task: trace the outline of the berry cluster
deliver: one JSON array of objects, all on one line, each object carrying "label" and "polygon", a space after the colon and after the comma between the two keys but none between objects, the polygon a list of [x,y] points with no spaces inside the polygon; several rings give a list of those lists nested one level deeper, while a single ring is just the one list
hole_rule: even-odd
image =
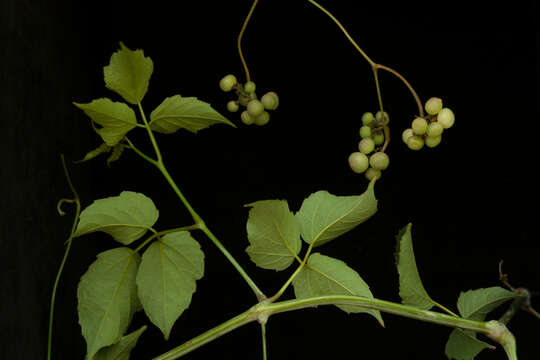
[{"label": "berry cluster", "polygon": [[419,150],[425,145],[431,148],[435,147],[440,144],[443,131],[453,126],[455,120],[455,116],[452,110],[448,108],[443,108],[443,104],[441,99],[436,97],[431,97],[425,104],[425,109],[428,114],[425,118],[420,117],[416,117],[412,122],[411,128],[406,129],[402,134],[402,140],[411,150]]},{"label": "berry cluster", "polygon": [[351,153],[348,159],[349,164],[352,170],[357,173],[365,173],[366,178],[370,180],[381,177],[381,171],[386,169],[389,164],[389,158],[387,154],[380,150],[380,146],[384,144],[385,140],[384,131],[384,125],[387,125],[389,121],[388,113],[379,111],[374,115],[370,112],[363,113],[362,120],[363,125],[360,129],[360,135],[361,139],[358,145],[359,151]]},{"label": "berry cluster", "polygon": [[219,83],[220,87],[223,91],[228,92],[234,89],[238,96],[238,100],[232,100],[227,103],[227,109],[231,112],[237,112],[240,108],[240,106],[244,106],[247,108],[241,114],[241,120],[244,124],[249,125],[254,124],[262,126],[268,123],[270,119],[270,114],[265,110],[273,110],[277,109],[279,102],[279,96],[274,92],[269,92],[263,95],[259,101],[255,92],[256,86],[254,82],[249,81],[244,84],[238,83],[237,79],[234,75],[230,74],[222,78]]}]

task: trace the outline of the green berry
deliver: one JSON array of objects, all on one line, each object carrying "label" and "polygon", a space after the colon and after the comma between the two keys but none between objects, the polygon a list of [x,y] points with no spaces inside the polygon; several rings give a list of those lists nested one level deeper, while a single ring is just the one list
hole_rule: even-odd
[{"label": "green berry", "polygon": [[402,134],[402,139],[405,144],[407,144],[407,140],[412,136],[414,136],[414,133],[412,129],[411,128],[407,128],[409,129],[404,130]]},{"label": "green berry", "polygon": [[363,138],[359,143],[358,147],[360,152],[364,154],[368,154],[372,152],[375,148],[375,143],[373,139],[371,138]]},{"label": "green berry", "polygon": [[388,124],[389,122],[389,116],[387,112],[385,110],[384,113],[384,121],[383,121],[381,113],[381,111],[378,111],[375,116],[376,120],[380,122],[382,121],[384,124]]},{"label": "green berry", "polygon": [[371,137],[371,128],[369,126],[365,125],[360,128],[360,136],[362,139]]},{"label": "green berry", "polygon": [[233,87],[237,84],[237,80],[235,76],[231,74],[227,75],[221,79],[219,85],[222,91],[228,92],[231,91]]},{"label": "green berry", "polygon": [[270,118],[270,114],[268,112],[264,111],[261,114],[256,117],[255,116],[254,123],[257,125],[261,126],[265,125],[269,122]]},{"label": "green berry", "polygon": [[247,110],[250,116],[254,117],[255,118],[262,114],[264,111],[264,105],[259,100],[255,99],[252,99],[247,105]]},{"label": "green berry", "polygon": [[407,146],[412,150],[420,150],[424,145],[424,141],[423,137],[415,135],[412,136],[407,139]]},{"label": "green berry", "polygon": [[246,125],[250,125],[254,123],[254,118],[250,116],[248,112],[247,111],[243,111],[241,114],[241,121]]},{"label": "green berry", "polygon": [[431,97],[433,98],[428,99],[425,104],[425,109],[427,113],[431,115],[435,115],[439,113],[442,108],[443,108],[442,99],[435,97]]},{"label": "green berry", "polygon": [[448,108],[444,108],[438,113],[437,117],[437,121],[446,129],[452,127],[455,121],[455,116],[452,110]]},{"label": "green berry", "polygon": [[249,81],[244,84],[244,91],[249,94],[251,94],[255,92],[256,86],[254,82],[253,81]]},{"label": "green berry", "polygon": [[371,156],[369,160],[371,167],[377,170],[385,170],[389,165],[389,158],[387,154],[383,152],[377,152],[372,155]]},{"label": "green berry", "polygon": [[374,119],[375,119],[373,113],[369,112],[365,112],[362,116],[362,121],[363,125],[367,126],[371,126]]},{"label": "green berry", "polygon": [[380,170],[372,168],[368,168],[365,174],[365,177],[370,181],[374,179],[378,179],[380,178],[382,174]]},{"label": "green berry", "polygon": [[227,110],[231,112],[235,112],[239,110],[239,106],[237,101],[232,100],[227,103]]},{"label": "green berry", "polygon": [[425,144],[426,146],[431,148],[435,147],[440,144],[442,137],[442,136],[438,135],[440,136],[427,136],[425,139]]},{"label": "green berry", "polygon": [[368,158],[365,154],[358,152],[354,152],[352,153],[351,153],[348,159],[349,165],[352,170],[356,173],[361,173],[365,171],[369,166],[369,162]]},{"label": "green berry", "polygon": [[427,136],[434,137],[440,136],[443,132],[444,129],[442,125],[437,121],[429,124],[426,132]]},{"label": "green berry", "polygon": [[383,144],[385,140],[384,133],[382,132],[378,132],[373,135],[373,139],[375,143],[375,145],[379,145]]},{"label": "green berry", "polygon": [[262,96],[261,101],[265,108],[265,109],[270,110],[276,110],[279,104],[279,99],[278,95],[274,92],[268,92]]},{"label": "green berry", "polygon": [[418,135],[422,135],[426,133],[428,126],[428,121],[423,118],[418,117],[414,119],[412,123],[412,127],[414,134]]}]

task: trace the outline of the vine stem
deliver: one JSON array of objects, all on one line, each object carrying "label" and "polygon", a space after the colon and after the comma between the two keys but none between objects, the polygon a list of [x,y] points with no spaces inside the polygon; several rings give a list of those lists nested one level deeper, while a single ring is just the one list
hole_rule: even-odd
[{"label": "vine stem", "polygon": [[237,46],[239,54],[245,73],[247,82],[251,81],[251,79],[248,67],[242,52],[241,43],[242,38],[245,31],[248,23],[258,3],[258,0],[254,0],[254,1],[244,22],[241,29],[237,39]]},{"label": "vine stem", "polygon": [[260,324],[261,328],[262,343],[263,359],[263,360],[267,360],[267,350],[266,331],[266,323],[262,323]]}]

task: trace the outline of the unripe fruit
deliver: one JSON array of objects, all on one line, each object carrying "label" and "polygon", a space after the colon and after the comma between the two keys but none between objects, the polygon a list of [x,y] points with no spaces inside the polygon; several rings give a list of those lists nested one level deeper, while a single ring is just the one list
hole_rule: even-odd
[{"label": "unripe fruit", "polygon": [[263,104],[258,100],[254,99],[250,101],[249,102],[247,106],[247,111],[249,115],[255,118],[262,114],[264,112],[264,108]]},{"label": "unripe fruit", "polygon": [[276,110],[279,104],[279,99],[278,95],[274,92],[268,92],[262,96],[261,101],[265,108],[265,109],[270,110]]},{"label": "unripe fruit", "polygon": [[381,111],[378,111],[375,116],[375,117],[377,121],[381,121],[385,124],[388,124],[389,122],[389,116],[387,112],[385,110],[384,113],[384,121],[383,121],[381,113]]},{"label": "unripe fruit", "polygon": [[227,75],[221,79],[219,85],[221,89],[222,90],[226,92],[231,91],[233,87],[237,84],[237,80],[235,76],[231,74],[230,74],[228,75]]},{"label": "unripe fruit", "polygon": [[375,143],[373,139],[369,138],[363,138],[359,143],[358,147],[360,152],[364,154],[368,154],[374,150],[375,148]]},{"label": "unripe fruit", "polygon": [[402,134],[402,141],[406,144],[407,144],[407,140],[412,136],[414,136],[414,133],[412,129],[411,128],[407,128],[409,129],[404,130]]},{"label": "unripe fruit", "polygon": [[371,137],[371,128],[369,126],[365,125],[360,128],[360,137],[363,138],[367,138]]},{"label": "unripe fruit", "polygon": [[384,133],[382,132],[378,132],[373,135],[373,139],[375,143],[375,145],[379,145],[383,144],[385,140]]},{"label": "unripe fruit", "polygon": [[369,166],[369,161],[367,156],[366,155],[359,152],[354,152],[352,153],[351,153],[348,159],[349,165],[352,170],[356,173],[361,173],[365,171]]},{"label": "unripe fruit", "polygon": [[373,168],[368,168],[364,176],[370,181],[374,179],[378,179],[380,178],[382,174],[381,171]]},{"label": "unripe fruit", "polygon": [[241,121],[246,125],[250,125],[254,123],[254,118],[250,116],[248,112],[247,111],[243,111],[241,114]]},{"label": "unripe fruit", "polygon": [[446,129],[452,127],[455,121],[455,116],[452,110],[448,108],[444,108],[438,113],[437,117],[437,121]]},{"label": "unripe fruit", "polygon": [[372,168],[376,169],[377,170],[385,170],[389,165],[389,158],[387,154],[383,152],[377,152],[370,156],[369,162]]},{"label": "unripe fruit", "polygon": [[261,126],[265,125],[269,122],[270,118],[270,114],[268,112],[264,111],[261,114],[254,119],[254,123],[257,125]]},{"label": "unripe fruit", "polygon": [[422,135],[426,133],[428,126],[428,122],[423,118],[418,117],[414,119],[412,123],[412,127],[414,134],[418,135]]},{"label": "unripe fruit", "polygon": [[244,91],[249,94],[251,94],[255,92],[256,86],[254,82],[250,81],[249,81],[244,84]]},{"label": "unripe fruit", "polygon": [[237,102],[233,100],[232,100],[227,103],[227,110],[231,112],[235,112],[239,110],[239,106]]},{"label": "unripe fruit", "polygon": [[409,137],[407,141],[407,146],[412,150],[420,150],[424,145],[424,141],[423,137],[422,137],[414,135],[410,137]]},{"label": "unripe fruit", "polygon": [[433,97],[426,101],[425,105],[425,109],[427,113],[431,115],[435,115],[439,113],[442,108],[443,108],[442,99],[435,97]]},{"label": "unripe fruit", "polygon": [[427,136],[434,137],[440,136],[443,132],[444,128],[443,127],[440,123],[436,121],[429,124],[426,132]]},{"label": "unripe fruit", "polygon": [[429,136],[428,135],[425,139],[425,144],[426,146],[431,148],[435,147],[440,144],[442,137],[442,136],[438,135],[440,136],[433,136],[435,137]]},{"label": "unripe fruit", "polygon": [[374,119],[374,115],[370,112],[365,112],[362,116],[362,121],[363,125],[370,126],[375,118]]}]

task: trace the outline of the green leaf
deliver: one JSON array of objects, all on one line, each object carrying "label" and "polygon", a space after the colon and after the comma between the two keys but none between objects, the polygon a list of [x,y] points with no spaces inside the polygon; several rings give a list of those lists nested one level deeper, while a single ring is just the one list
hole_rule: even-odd
[{"label": "green leaf", "polygon": [[147,326],[142,326],[141,328],[123,337],[115,344],[102,349],[95,355],[94,360],[128,360],[130,356],[131,351],[136,345],[139,338],[142,333],[146,330]]},{"label": "green leaf", "polygon": [[107,160],[107,164],[110,168],[110,164],[115,161],[119,160],[119,159],[125,148],[126,147],[122,144],[117,144],[112,150],[112,152],[110,156],[109,156]]},{"label": "green leaf", "polygon": [[186,230],[165,235],[160,241],[154,241],[144,253],[137,278],[138,294],[144,309],[151,321],[160,328],[166,339],[168,339],[171,329],[177,319],[190,304],[192,295],[196,289],[196,280],[202,278],[204,271],[204,255],[197,241],[196,242]]},{"label": "green leaf", "polygon": [[76,163],[80,163],[85,162],[94,158],[103,153],[110,152],[112,148],[105,143],[102,143],[99,147],[87,153],[84,157],[84,158],[77,161],[74,162]]},{"label": "green leaf", "polygon": [[112,147],[121,141],[128,132],[136,126],[137,122],[135,113],[127,104],[119,102],[114,102],[107,98],[100,98],[86,104],[72,103],[77,107],[84,111],[86,115],[90,117],[93,121],[102,126],[102,128],[96,128],[96,131],[107,145]]},{"label": "green leaf", "polygon": [[119,196],[100,199],[95,201],[81,212],[79,222],[73,237],[79,236],[93,232],[100,231],[110,234],[117,241],[125,245],[129,244],[143,236],[145,233],[157,220],[159,213],[151,199],[140,193],[128,191],[123,191]]},{"label": "green leaf", "polygon": [[[293,280],[293,284],[296,298],[300,299],[328,295],[344,295],[359,296],[374,299],[368,285],[363,280],[358,273],[346,265],[343,261],[316,253],[314,253],[309,258],[306,265]],[[338,305],[339,308],[348,313],[367,313],[375,317],[381,325],[384,325],[380,312],[376,310],[369,310],[350,305]]]},{"label": "green leaf", "polygon": [[92,263],[87,271],[81,278],[77,289],[79,322],[81,326],[83,335],[87,343],[87,360],[92,360],[97,351],[104,347],[118,342],[127,329],[132,318],[135,306],[136,290],[136,277],[139,260],[139,255],[129,248],[121,247],[103,252],[97,255],[97,260]]},{"label": "green leaf", "polygon": [[409,224],[400,231],[397,237],[396,264],[399,275],[399,294],[404,304],[409,305],[423,309],[428,310],[437,304],[427,293],[422,283],[416,264],[412,241],[411,230],[411,224]]},{"label": "green leaf", "polygon": [[125,46],[121,41],[120,44],[120,49],[111,56],[110,64],[104,68],[104,78],[106,87],[114,91],[123,97],[128,103],[135,104],[142,101],[148,89],[149,81],[153,71],[153,63],[150,58],[144,56],[143,50],[131,50]]},{"label": "green leaf", "polygon": [[492,345],[476,339],[474,331],[464,331],[460,329],[454,329],[451,333],[447,342],[445,350],[445,353],[449,360],[473,360],[483,349],[487,348],[494,349]]},{"label": "green leaf", "polygon": [[352,229],[372,216],[377,211],[377,201],[374,194],[374,180],[369,185],[367,190],[362,195],[356,196],[336,196],[331,194],[326,191],[319,191],[310,195],[307,199],[304,200],[300,210],[296,213],[296,217],[299,224],[302,237],[308,244],[315,242],[314,246],[319,246],[335,238]]},{"label": "green leaf", "polygon": [[520,296],[519,294],[507,290],[500,287],[491,287],[489,288],[484,288],[462,292],[459,297],[457,303],[458,309],[462,317],[477,321],[484,321],[488,313],[495,309],[497,307],[508,301]]},{"label": "green leaf", "polygon": [[265,200],[246,205],[252,207],[250,211],[247,226],[248,239],[250,243],[246,250],[253,262],[258,266],[265,269],[283,270],[291,264],[301,248],[301,243],[299,231],[295,216],[289,209],[287,202],[284,200]]},{"label": "green leaf", "polygon": [[168,134],[173,133],[182,128],[192,132],[196,133],[200,130],[215,124],[226,124],[234,127],[236,126],[212,108],[208,103],[201,101],[194,97],[181,97],[179,94],[171,97],[166,98],[157,108],[153,110],[150,116],[151,120],[150,125],[151,129],[157,132]]}]

